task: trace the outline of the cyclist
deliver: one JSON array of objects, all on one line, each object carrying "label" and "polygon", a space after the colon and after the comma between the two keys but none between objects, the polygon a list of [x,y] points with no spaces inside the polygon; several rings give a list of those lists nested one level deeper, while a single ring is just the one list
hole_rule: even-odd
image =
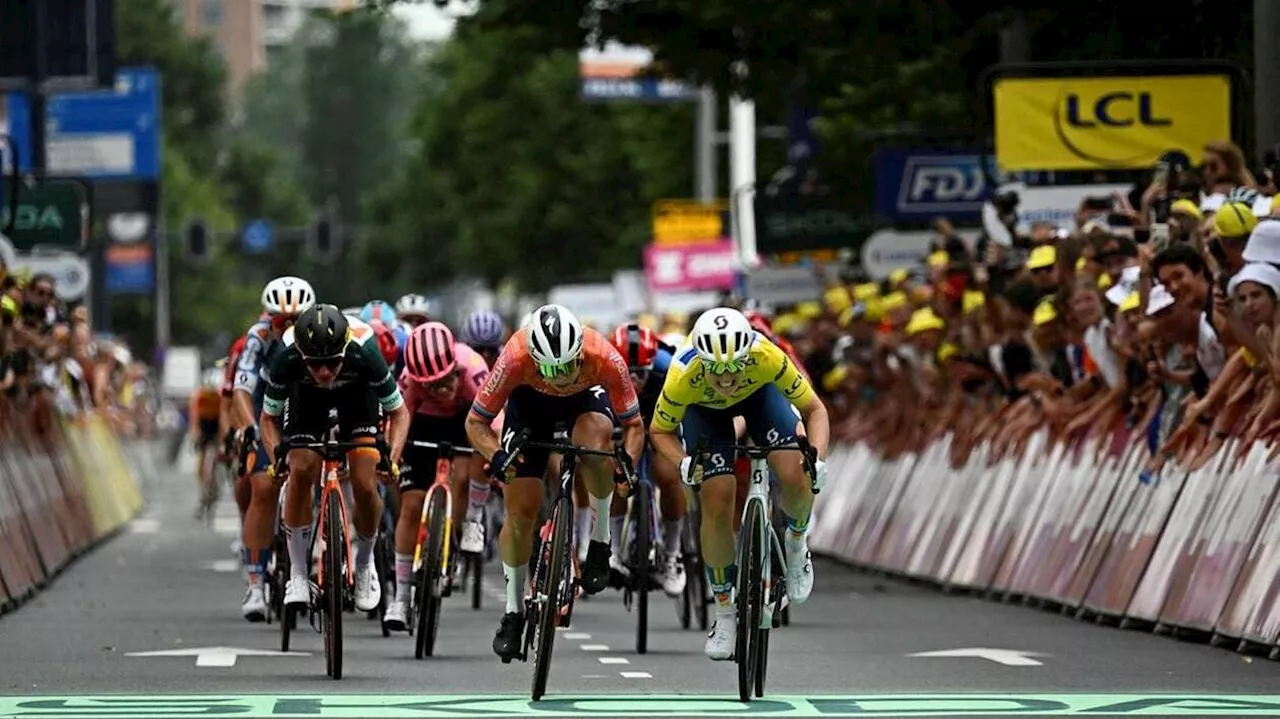
[{"label": "cyclist", "polygon": [[[355,608],[369,612],[380,605],[381,588],[373,561],[373,550],[382,508],[376,485],[376,467],[380,456],[375,441],[381,419],[380,410],[389,416],[388,437],[391,466],[398,465],[408,433],[409,415],[396,382],[375,344],[372,327],[354,318],[347,318],[333,305],[319,303],[301,315],[274,350],[263,375],[267,385],[262,414],[263,443],[268,449],[273,467],[282,433],[289,441],[323,442],[330,410],[337,409],[340,439],[369,444],[348,452],[349,475],[354,499]],[[285,499],[284,516],[292,576],[288,580],[284,600],[287,605],[307,605],[310,599],[309,552],[311,543],[314,488],[321,469],[321,454],[305,448],[288,451],[289,478]],[[287,401],[289,410],[280,427]]]},{"label": "cyclist", "polygon": [[771,321],[768,316],[757,310],[748,310],[742,313],[747,318],[753,329],[760,333],[785,353],[799,371],[805,375],[806,379],[812,381],[802,360],[792,344],[785,338],[774,332]]},{"label": "cyclist", "polygon": [[430,301],[422,295],[413,293],[402,296],[396,303],[395,310],[397,317],[406,325],[405,329],[408,331],[430,320]]},{"label": "cyclist", "polygon": [[[634,322],[616,328],[610,338],[611,344],[627,362],[632,384],[638,395],[642,417],[646,426],[650,423],[672,358],[672,348],[661,341],[653,330]],[[686,493],[681,485],[678,467],[646,447],[644,460],[647,460],[653,482],[660,490],[659,506],[663,521],[663,544],[666,559],[657,569],[665,592],[674,598],[684,591],[686,580],[683,563],[680,559],[683,524],[686,511]],[[620,535],[625,517],[625,505],[621,505],[616,516],[611,516],[612,549],[611,564],[615,570],[622,571]]]},{"label": "cyclist", "polygon": [[220,387],[221,383],[220,373],[214,368],[203,373],[200,385],[193,391],[189,406],[189,432],[191,443],[197,454],[198,503],[195,516],[198,519],[204,516],[205,510],[203,499],[207,494],[209,485],[217,480],[205,464],[208,453],[219,451],[219,419],[221,407]]},{"label": "cyclist", "polygon": [[[260,299],[264,314],[245,334],[245,346],[238,359],[233,389],[233,421],[243,440],[260,438],[257,424],[267,388],[260,380],[268,358],[287,330],[301,313],[315,304],[315,291],[306,280],[292,275],[272,279],[264,288]],[[278,488],[268,474],[270,467],[267,452],[260,441],[249,459],[246,474],[237,481],[238,502],[242,492],[247,498],[242,524],[242,560],[247,570],[247,589],[242,604],[242,615],[250,622],[265,621],[268,611],[262,583],[270,562],[278,504]]]},{"label": "cyclist", "polygon": [[[636,393],[630,382],[625,361],[601,334],[584,328],[568,308],[553,304],[538,308],[528,326],[509,339],[481,392],[474,401],[465,424],[472,446],[490,462],[491,470],[506,463],[511,440],[524,429],[531,430],[531,439],[551,440],[557,421],[569,427],[573,444],[602,451],[610,450],[615,415],[623,427],[623,442],[630,457],[637,460],[645,441]],[[523,610],[533,532],[543,495],[541,480],[549,458],[545,450],[525,448],[506,475],[513,478],[503,491],[507,517],[500,536],[500,552],[507,584],[506,609],[493,643],[494,652],[504,658],[513,658],[520,653],[524,621]],[[612,462],[608,458],[582,457],[582,478],[592,498],[594,521],[589,549],[580,584],[589,595],[603,590],[609,581],[610,525],[607,519],[614,491]],[[490,425],[501,410],[505,415],[502,444]]]},{"label": "cyclist", "polygon": [[464,322],[461,331],[461,341],[482,355],[490,367],[494,366],[507,338],[506,327],[500,316],[494,312],[487,310],[482,310],[471,313]]},{"label": "cyclist", "polygon": [[[410,335],[406,351],[406,367],[398,379],[406,406],[412,417],[409,435],[411,441],[444,442],[461,447],[469,446],[465,428],[465,421],[472,402],[489,373],[489,367],[480,355],[463,343],[456,342],[450,329],[441,322],[427,322],[416,327]],[[401,503],[395,538],[396,595],[384,618],[389,629],[405,630],[412,583],[413,555],[424,499],[435,478],[437,450],[414,447],[410,442],[405,448],[408,470],[400,475]],[[484,546],[483,527],[480,521],[489,494],[490,482],[483,472],[483,460],[474,455],[457,458],[453,478],[453,526],[461,528],[458,549],[465,552],[480,552]]]},{"label": "cyclist", "polygon": [[397,373],[403,368],[403,351],[408,338],[408,328],[399,319],[394,309],[386,301],[374,300],[367,303],[360,312],[360,319],[373,328],[377,339],[377,345],[390,368]]},{"label": "cyclist", "polygon": [[[724,660],[732,655],[736,641],[736,615],[731,593],[734,583],[734,505],[733,457],[725,457],[715,446],[735,443],[734,418],[741,415],[751,438],[758,446],[785,443],[797,437],[797,423],[793,407],[799,410],[810,441],[818,454],[814,484],[819,490],[826,482],[825,458],[829,441],[828,412],[792,359],[753,328],[740,311],[722,307],[707,311],[696,321],[689,339],[677,351],[659,397],[649,435],[657,451],[679,466],[682,479],[691,485],[701,473],[702,549],[711,590],[717,600],[716,623],[706,643],[705,652],[711,659]],[[787,566],[786,584],[789,601],[798,605],[806,601],[813,587],[813,568],[807,545],[807,531],[813,500],[809,481],[797,452],[771,454],[768,462],[782,485],[781,502],[788,526],[784,542]],[[703,467],[694,468],[685,448],[694,449],[705,438],[710,448]],[[683,430],[684,446],[675,431]]]}]

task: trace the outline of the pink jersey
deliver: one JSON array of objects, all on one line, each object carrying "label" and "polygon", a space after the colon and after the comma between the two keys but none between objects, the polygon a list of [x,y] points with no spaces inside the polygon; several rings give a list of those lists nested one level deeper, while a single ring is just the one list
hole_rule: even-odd
[{"label": "pink jersey", "polygon": [[489,374],[489,368],[483,357],[467,345],[457,342],[455,346],[456,365],[455,372],[459,377],[456,391],[451,398],[441,398],[428,392],[426,387],[410,378],[406,371],[402,371],[399,380],[399,385],[406,405],[410,413],[441,417],[452,417],[466,412],[470,407]]}]

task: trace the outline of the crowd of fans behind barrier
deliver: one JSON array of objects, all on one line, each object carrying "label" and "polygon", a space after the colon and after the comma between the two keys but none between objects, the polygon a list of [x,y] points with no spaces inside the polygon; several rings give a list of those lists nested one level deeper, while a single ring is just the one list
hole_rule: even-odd
[{"label": "crowd of fans behind barrier", "polygon": [[55,279],[47,274],[25,275],[10,271],[0,262],[0,436],[31,430],[45,439],[52,436],[56,413],[72,418],[90,410],[98,410],[120,437],[148,435],[153,427],[154,403],[148,400],[148,368],[133,360],[129,350],[121,343],[92,334],[87,307],[80,305],[69,309],[57,297]]},{"label": "crowd of fans behind barrier", "polygon": [[1242,452],[1258,441],[1272,443],[1280,430],[1280,332],[1276,331],[1280,273],[1280,203],[1271,208],[1277,185],[1268,167],[1251,173],[1240,150],[1229,143],[1210,143],[1197,168],[1181,153],[1167,153],[1147,186],[1136,187],[1132,195],[1086,199],[1078,209],[1073,232],[1042,223],[1019,233],[1009,217],[1010,238],[998,242],[988,233],[971,245],[941,218],[926,267],[899,270],[881,282],[828,280],[824,301],[787,308],[773,318],[773,330],[793,343],[829,402],[838,439],[871,443],[890,459],[952,434],[951,461],[958,466],[984,441],[999,456],[1022,450],[1033,433],[1046,428],[1055,440],[1113,437],[1117,429],[1143,436],[1152,456],[1140,479],[1152,481],[1171,461],[1184,470],[1202,467],[1228,445]]}]

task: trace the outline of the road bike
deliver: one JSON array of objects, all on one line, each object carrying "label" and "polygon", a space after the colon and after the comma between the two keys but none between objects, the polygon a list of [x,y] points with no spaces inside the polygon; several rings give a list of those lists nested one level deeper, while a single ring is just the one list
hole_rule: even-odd
[{"label": "road bike", "polygon": [[623,587],[625,607],[629,610],[634,606],[636,613],[636,651],[640,654],[647,654],[647,640],[649,592],[657,587],[653,580],[654,538],[659,535],[655,505],[654,485],[649,473],[651,459],[646,454],[642,456],[634,490],[628,496],[622,539],[621,554],[628,573]]},{"label": "road bike", "polygon": [[[780,622],[779,616],[786,597],[785,577],[787,569],[780,541],[771,521],[768,456],[777,451],[801,451],[805,472],[812,484],[816,471],[817,452],[804,437],[800,437],[783,443],[765,446],[727,444],[714,446],[715,453],[742,453],[750,459],[750,482],[739,532],[737,556],[737,582],[734,599],[737,612],[737,641],[733,657],[738,667],[738,685],[741,702],[750,702],[752,695],[762,698],[767,674],[769,630]],[[692,467],[702,467],[709,451],[704,440],[694,451]]]},{"label": "road bike", "polygon": [[452,519],[453,495],[451,484],[455,456],[474,454],[470,447],[458,447],[446,442],[412,441],[414,447],[437,450],[435,477],[425,497],[418,527],[413,557],[413,585],[409,615],[411,632],[415,632],[415,659],[433,655],[443,597],[450,593],[452,578],[451,568],[453,536]]},{"label": "road bike", "polygon": [[[343,612],[354,610],[355,563],[350,534],[347,529],[350,514],[340,479],[348,451],[360,448],[376,449],[385,457],[384,447],[361,442],[343,442],[338,440],[338,427],[331,414],[331,423],[324,442],[284,441],[276,451],[276,476],[285,476],[288,452],[295,449],[307,449],[321,453],[322,459],[319,512],[309,551],[309,562],[316,570],[316,580],[312,583],[308,610],[313,627],[323,634],[327,674],[335,680],[341,679],[343,668]],[[286,608],[283,625],[290,625],[290,611]],[[282,639],[282,647],[288,640]]]},{"label": "road bike", "polygon": [[685,567],[686,583],[684,591],[681,596],[676,598],[678,616],[682,629],[690,629],[695,623],[699,631],[707,632],[709,625],[709,609],[714,600],[711,594],[701,554],[700,530],[701,516],[698,488],[693,486],[688,493],[689,502],[682,535],[682,560]]},{"label": "road bike", "polygon": [[[532,699],[537,702],[545,694],[557,626],[569,628],[577,585],[572,570],[574,515],[572,491],[577,461],[582,456],[612,457],[621,469],[629,489],[634,489],[636,482],[635,472],[629,456],[620,444],[608,452],[581,447],[568,443],[529,440],[530,431],[526,429],[514,437],[506,449],[507,459],[505,465],[494,467],[494,473],[502,476],[523,449],[542,449],[562,455],[558,493],[548,518],[540,528],[533,555],[534,565],[530,571],[531,591],[525,600],[525,636],[519,659],[527,662],[530,647],[534,652],[535,663],[532,681]],[[502,658],[503,663],[510,663],[511,658]]]}]

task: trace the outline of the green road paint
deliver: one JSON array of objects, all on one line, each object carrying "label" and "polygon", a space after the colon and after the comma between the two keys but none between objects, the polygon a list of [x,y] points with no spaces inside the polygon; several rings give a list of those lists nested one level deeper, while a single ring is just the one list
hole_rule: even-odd
[{"label": "green road paint", "polygon": [[771,717],[838,717],[849,716],[912,717],[998,714],[1005,716],[1116,715],[1155,716],[1280,716],[1280,695],[1148,694],[1040,694],[956,693],[948,694],[769,696],[744,705],[735,698],[691,695],[569,695],[532,702],[522,696],[468,695],[356,695],[132,696],[26,697],[0,696],[0,717],[361,717],[424,717],[637,716],[644,717],[749,715]]}]

